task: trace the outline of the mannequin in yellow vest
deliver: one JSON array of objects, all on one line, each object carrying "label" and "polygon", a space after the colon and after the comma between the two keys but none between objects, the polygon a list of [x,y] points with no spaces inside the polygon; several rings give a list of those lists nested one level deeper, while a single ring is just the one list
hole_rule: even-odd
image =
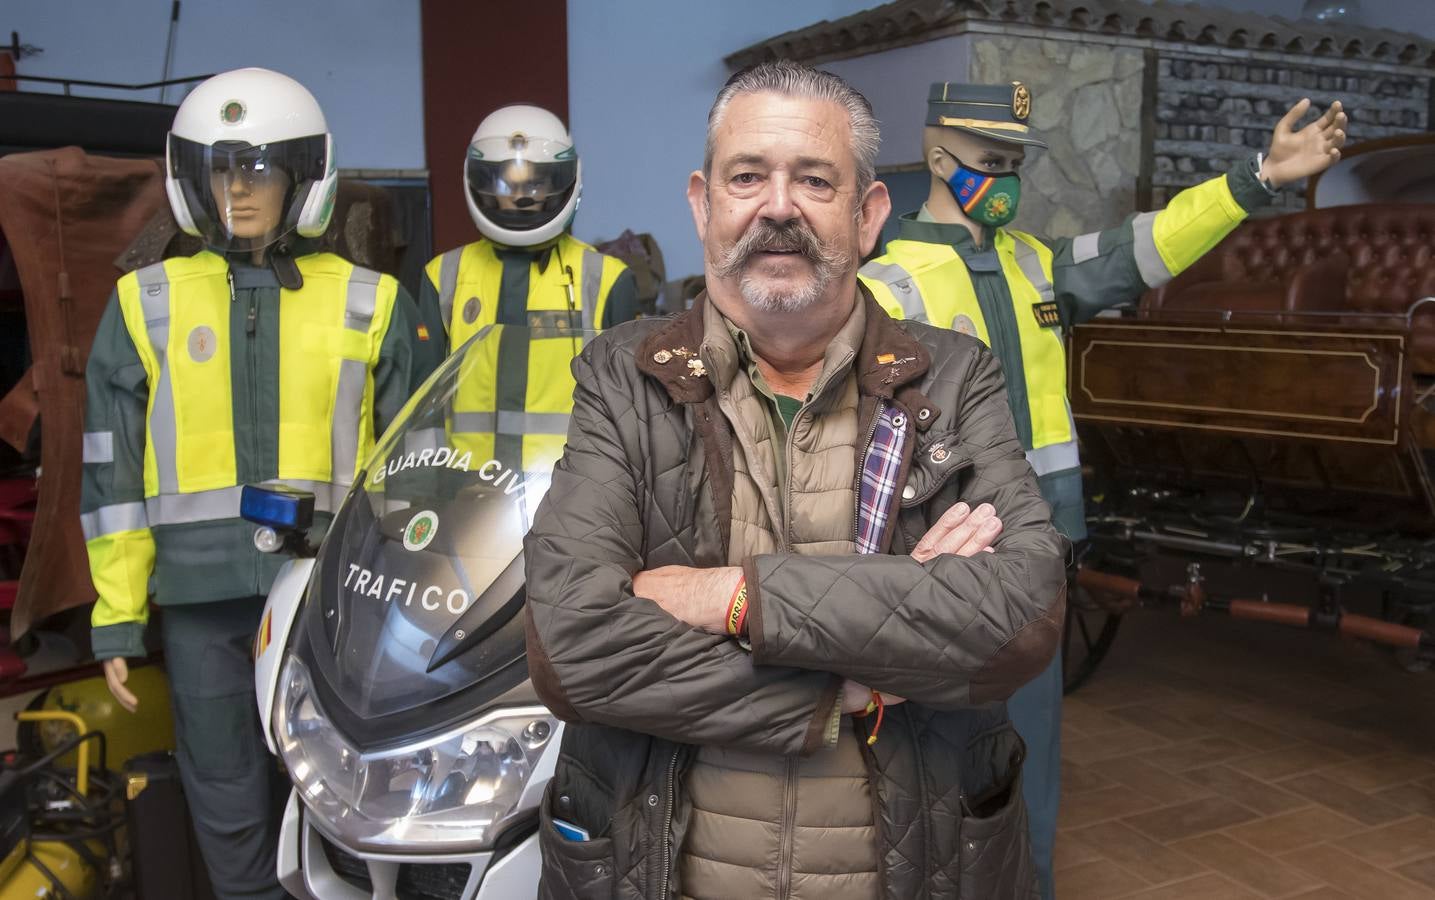
[{"label": "mannequin in yellow vest", "polygon": [[143,657],[151,602],[164,608],[160,627],[170,684],[180,773],[211,882],[218,898],[283,898],[275,862],[279,817],[272,801],[278,775],[267,751],[254,702],[252,644],[268,589],[285,558],[256,549],[253,526],[239,518],[242,485],[278,479],[316,494],[316,542],[375,440],[428,372],[415,306],[393,278],[358,267],[311,244],[329,225],[338,180],[330,134],[318,105],[302,85],[274,71],[245,69],[218,75],[195,88],[179,108],[169,136],[166,187],[179,227],[205,239],[206,250],[145,267],[120,279],[98,328],[87,365],[81,518],[96,593],[90,641],[117,702],[132,712],[139,702],[129,688],[127,658]]},{"label": "mannequin in yellow vest", "polygon": [[[1163,211],[1133,215],[1117,227],[1068,239],[1044,241],[1006,226],[1016,215],[1021,185],[1019,171],[1028,149],[1046,146],[1028,123],[1035,98],[1023,83],[994,85],[939,83],[930,86],[922,153],[930,175],[929,197],[920,211],[901,216],[899,236],[859,274],[892,316],[917,319],[970,334],[987,344],[1002,363],[1013,419],[1059,531],[1075,542],[1086,535],[1076,437],[1067,399],[1064,330],[1107,308],[1135,301],[1144,290],[1163,284],[1214,246],[1252,211],[1268,204],[1280,185],[1322,170],[1338,159],[1347,119],[1338,102],[1304,129],[1294,127],[1311,105],[1305,99],[1292,108],[1273,131],[1268,154],[1254,154],[1227,173],[1179,193]],[[1052,897],[1051,861],[1059,796],[1061,668],[1058,658],[1044,674],[1020,690],[1009,702],[1010,716],[1029,748],[1023,774],[1035,861],[1046,898]]]},{"label": "mannequin in yellow vest", "polygon": [[589,334],[637,316],[636,284],[626,264],[574,238],[569,232],[581,195],[581,164],[571,137],[557,116],[538,107],[513,104],[486,116],[472,138],[465,164],[466,203],[482,239],[437,256],[427,265],[418,303],[427,328],[446,337],[450,353],[489,326],[502,326],[496,357],[475,353],[467,365],[490,364],[490,377],[461,377],[448,439],[458,449],[472,453],[476,465],[491,458],[514,470],[545,469],[562,451],[574,385],[569,365]]}]

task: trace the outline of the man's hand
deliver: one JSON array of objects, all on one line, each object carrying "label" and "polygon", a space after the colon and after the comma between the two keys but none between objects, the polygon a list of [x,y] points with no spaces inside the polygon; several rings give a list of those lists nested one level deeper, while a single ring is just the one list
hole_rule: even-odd
[{"label": "man's hand", "polygon": [[1335,101],[1318,119],[1296,132],[1295,125],[1311,106],[1309,98],[1300,101],[1287,112],[1274,129],[1268,154],[1264,160],[1259,177],[1276,187],[1321,172],[1340,159],[1340,149],[1346,141],[1347,118],[1339,101]]},{"label": "man's hand", "polygon": [[741,567],[726,567],[703,569],[680,566],[667,566],[635,573],[632,587],[636,596],[650,600],[676,618],[696,628],[715,634],[727,634],[726,617],[731,600],[743,573]]},{"label": "man's hand", "polygon": [[137,712],[138,698],[125,686],[128,676],[128,669],[126,659],[119,657],[103,660],[102,666],[108,688],[115,699],[123,708],[132,713]]},{"label": "man's hand", "polygon": [[[910,555],[921,564],[941,554],[950,554],[969,557],[981,552],[994,552],[991,545],[1001,532],[1002,524],[991,505],[984,503],[973,509],[966,502],[959,502],[947,510],[920,540]],[[871,688],[850,680],[843,680],[841,703],[844,715],[864,712],[872,698]],[[891,694],[881,693],[883,704],[890,706],[903,703],[906,699]]]},{"label": "man's hand", "polygon": [[[872,692],[870,688],[850,680],[844,680],[842,687],[842,713],[847,714],[861,713],[866,710],[869,703],[872,699]],[[884,704],[888,707],[906,702],[903,698],[891,694],[880,693]]]},{"label": "man's hand", "polygon": [[947,510],[929,529],[910,554],[918,563],[926,563],[942,553],[970,557],[979,552],[993,552],[992,544],[1001,532],[1002,524],[991,505],[984,503],[972,510],[966,502],[959,502]]}]

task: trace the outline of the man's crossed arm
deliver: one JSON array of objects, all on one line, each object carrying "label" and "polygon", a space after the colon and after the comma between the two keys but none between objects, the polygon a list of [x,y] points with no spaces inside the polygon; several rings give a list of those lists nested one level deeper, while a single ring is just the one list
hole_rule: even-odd
[{"label": "man's crossed arm", "polygon": [[[565,720],[610,725],[692,744],[709,744],[788,754],[819,748],[835,703],[845,693],[867,700],[865,686],[935,708],[955,708],[1005,697],[1044,667],[1057,643],[1064,597],[1064,543],[1054,530],[1013,430],[998,366],[988,352],[975,353],[938,388],[960,403],[953,418],[973,459],[960,487],[973,511],[954,506],[913,555],[758,556],[743,567],[749,593],[752,652],[747,654],[718,624],[739,576],[730,568],[645,572],[649,498],[637,482],[647,450],[631,431],[635,416],[608,408],[640,393],[629,359],[610,358],[602,341],[589,345],[574,363],[577,387],[567,447],[526,543],[528,664],[539,696]],[[982,537],[978,523],[994,517],[1001,510],[997,530]]]},{"label": "man's crossed arm", "polygon": [[[743,567],[726,567],[703,569],[680,566],[668,566],[637,573],[632,580],[635,597],[649,600],[677,619],[711,634],[727,634],[731,600],[744,580]],[[924,536],[911,553],[912,558],[923,564],[943,553],[966,557],[982,552],[994,552],[992,545],[1001,531],[1001,521],[990,504],[982,504],[973,509],[967,503],[958,503],[946,511]],[[866,709],[871,696],[869,688],[850,679],[843,679],[842,710],[845,714]],[[883,692],[883,699],[888,705],[903,702],[903,698]]]}]

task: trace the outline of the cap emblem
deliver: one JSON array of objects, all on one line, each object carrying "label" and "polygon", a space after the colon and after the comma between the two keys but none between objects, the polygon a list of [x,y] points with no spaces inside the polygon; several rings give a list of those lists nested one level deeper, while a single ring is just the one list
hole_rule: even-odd
[{"label": "cap emblem", "polygon": [[246,108],[243,103],[237,100],[230,100],[221,107],[220,116],[222,123],[228,125],[237,125],[241,123],[245,117],[246,113]]},{"label": "cap emblem", "polygon": [[1012,109],[1014,117],[1019,120],[1027,120],[1031,110],[1031,94],[1028,88],[1020,82],[1013,82]]}]

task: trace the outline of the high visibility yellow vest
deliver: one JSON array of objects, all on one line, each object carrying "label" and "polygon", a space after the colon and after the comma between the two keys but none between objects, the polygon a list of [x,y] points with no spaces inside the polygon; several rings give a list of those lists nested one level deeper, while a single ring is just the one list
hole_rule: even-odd
[{"label": "high visibility yellow vest", "polygon": [[[526,471],[548,468],[562,454],[575,384],[569,366],[583,345],[584,335],[600,330],[612,286],[626,267],[623,263],[566,234],[559,239],[544,267],[537,260],[531,265],[527,306],[526,332],[515,327],[494,340],[491,335],[465,359],[453,407],[450,438],[456,450],[473,453],[474,463],[496,458],[505,442],[521,446],[521,458],[503,460]],[[436,286],[451,353],[477,333],[496,323],[504,264],[492,243],[485,240],[446,252],[430,262],[425,272]]]},{"label": "high visibility yellow vest", "polygon": [[[1079,466],[1073,421],[1068,403],[1064,338],[1061,328],[1043,327],[1032,307],[1054,301],[1051,250],[1031,235],[1007,229],[998,229],[993,242],[1013,302],[1025,376],[1033,445],[1027,454],[1038,476]],[[885,255],[863,267],[861,277],[886,311],[894,317],[912,319],[968,333],[990,345],[989,332],[966,265],[950,245],[908,240],[890,241]]]},{"label": "high visibility yellow vest", "polygon": [[[236,517],[239,509],[231,377],[230,292],[227,261],[211,252],[171,259],[124,276],[117,285],[120,310],[149,380],[144,470],[146,519],[150,526]],[[281,288],[279,370],[278,479],[315,491],[317,509],[334,510],[373,445],[373,372],[395,303],[397,283],[393,278],[355,266],[333,254],[314,254],[295,259],[305,282],[301,293]]]}]

